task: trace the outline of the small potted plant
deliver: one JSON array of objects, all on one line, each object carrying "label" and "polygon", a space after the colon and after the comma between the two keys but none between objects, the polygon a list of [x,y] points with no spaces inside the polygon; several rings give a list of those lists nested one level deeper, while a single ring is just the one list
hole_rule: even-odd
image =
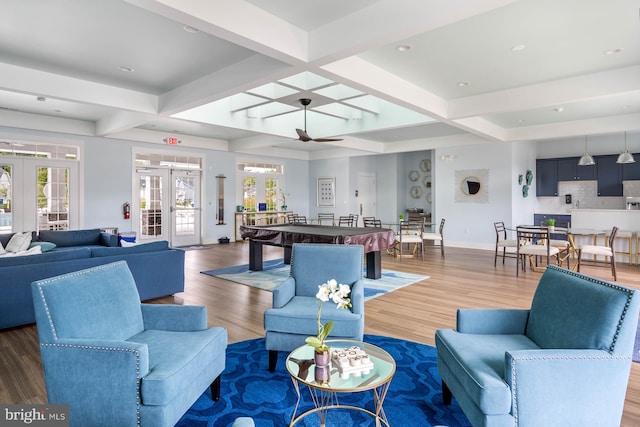
[{"label": "small potted plant", "polygon": [[286,197],[290,194],[284,192],[281,188],[280,190],[281,200],[282,200],[281,209],[282,211],[286,211],[287,209]]},{"label": "small potted plant", "polygon": [[550,218],[546,220],[546,222],[549,233],[553,233],[555,231],[555,227],[556,219],[552,218]]}]

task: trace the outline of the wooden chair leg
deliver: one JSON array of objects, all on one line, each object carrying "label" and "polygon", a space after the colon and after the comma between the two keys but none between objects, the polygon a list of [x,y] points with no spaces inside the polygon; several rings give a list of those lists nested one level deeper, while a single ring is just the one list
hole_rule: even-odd
[{"label": "wooden chair leg", "polygon": [[212,383],[210,387],[212,399],[214,401],[218,401],[220,396],[220,394],[221,376],[218,376]]},{"label": "wooden chair leg", "polygon": [[269,372],[274,372],[276,367],[278,355],[278,351],[274,350],[269,350],[269,366],[268,368]]}]

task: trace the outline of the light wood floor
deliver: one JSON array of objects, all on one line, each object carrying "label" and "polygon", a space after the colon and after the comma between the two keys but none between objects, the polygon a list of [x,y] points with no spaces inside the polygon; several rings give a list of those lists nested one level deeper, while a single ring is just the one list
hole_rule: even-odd
[{"label": "light wood floor", "polygon": [[[528,271],[515,279],[515,259],[507,259],[504,266],[499,262],[496,269],[493,265],[493,251],[447,248],[446,260],[442,260],[438,249],[429,250],[423,261],[408,258],[401,261],[390,256],[383,256],[383,268],[427,275],[431,278],[377,298],[366,303],[365,333],[390,336],[434,345],[435,329],[454,327],[456,309],[460,307],[509,307],[528,308],[541,273]],[[262,325],[263,313],[271,304],[271,293],[257,289],[204,275],[200,271],[240,264],[248,262],[248,244],[233,243],[225,245],[214,245],[201,250],[186,251],[186,275],[185,292],[175,296],[154,300],[155,303],[173,303],[208,306],[209,325],[223,326],[228,329],[230,343],[263,336],[264,332]],[[35,325],[0,331],[0,403],[46,403],[46,395],[40,362]],[[625,405],[622,426],[640,426],[640,363],[633,363]],[[618,262],[618,282],[640,290],[640,269]],[[610,269],[602,265],[583,265],[582,272],[611,281]],[[265,259],[283,257],[281,248],[265,247]]]}]

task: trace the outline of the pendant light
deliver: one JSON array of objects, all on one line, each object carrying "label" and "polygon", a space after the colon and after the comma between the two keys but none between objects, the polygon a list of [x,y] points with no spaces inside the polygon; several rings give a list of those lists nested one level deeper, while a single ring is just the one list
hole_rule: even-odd
[{"label": "pendant light", "polygon": [[625,148],[623,152],[618,156],[616,163],[623,164],[633,163],[636,161],[635,160],[632,154],[627,150],[627,146],[626,137],[627,132],[625,130],[624,134],[625,144]]},{"label": "pendant light", "polygon": [[587,144],[587,137],[585,134],[585,151],[584,155],[580,158],[578,164],[580,166],[584,166],[593,165],[596,163],[595,162],[592,156],[588,153]]}]

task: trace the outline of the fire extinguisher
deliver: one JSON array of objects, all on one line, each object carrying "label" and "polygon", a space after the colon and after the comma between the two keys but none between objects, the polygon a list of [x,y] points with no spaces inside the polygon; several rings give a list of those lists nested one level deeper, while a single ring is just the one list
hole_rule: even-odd
[{"label": "fire extinguisher", "polygon": [[130,219],[130,204],[127,202],[126,201],[123,205],[123,213],[124,219]]}]

